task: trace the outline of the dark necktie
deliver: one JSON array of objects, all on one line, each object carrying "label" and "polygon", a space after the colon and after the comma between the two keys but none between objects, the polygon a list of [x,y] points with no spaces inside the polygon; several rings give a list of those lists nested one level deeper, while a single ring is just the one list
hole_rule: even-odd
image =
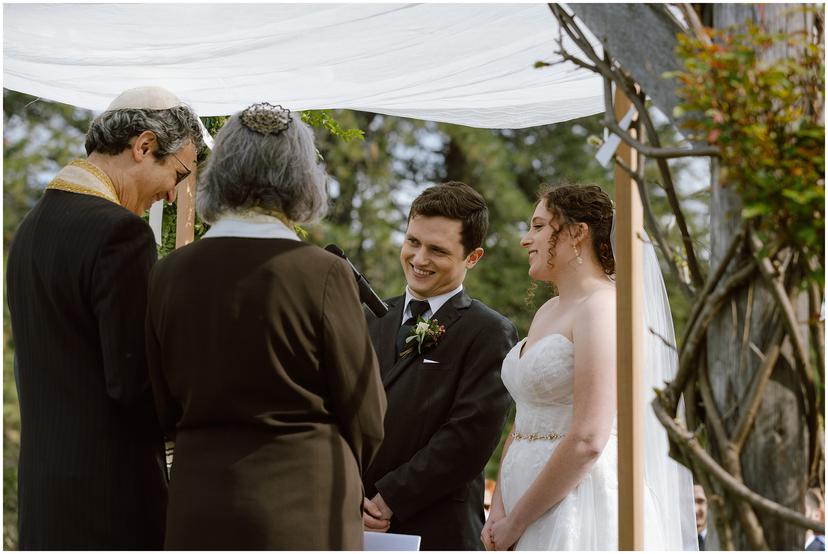
[{"label": "dark necktie", "polygon": [[429,309],[429,302],[412,299],[409,304],[409,308],[412,316],[406,320],[400,328],[397,335],[396,348],[397,356],[405,347],[405,341],[408,336],[413,325],[415,325],[419,317]]}]

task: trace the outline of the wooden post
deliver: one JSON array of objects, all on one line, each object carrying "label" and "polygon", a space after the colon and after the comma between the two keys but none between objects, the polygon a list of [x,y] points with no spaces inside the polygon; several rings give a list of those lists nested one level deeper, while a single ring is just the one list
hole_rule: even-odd
[{"label": "wooden post", "polygon": [[196,179],[195,170],[190,176],[177,186],[177,209],[176,232],[176,249],[194,241],[195,205]]},{"label": "wooden post", "polygon": [[[615,254],[617,282],[617,358],[618,454],[619,550],[644,550],[643,526],[644,420],[643,370],[644,366],[643,307],[643,259],[641,237],[643,218],[641,202],[635,182],[624,170],[616,166],[614,174],[616,198],[616,243]],[[616,90],[614,99],[616,120],[621,120],[632,104],[621,91]],[[631,168],[636,169],[637,155],[632,148],[621,142],[616,155]]]}]

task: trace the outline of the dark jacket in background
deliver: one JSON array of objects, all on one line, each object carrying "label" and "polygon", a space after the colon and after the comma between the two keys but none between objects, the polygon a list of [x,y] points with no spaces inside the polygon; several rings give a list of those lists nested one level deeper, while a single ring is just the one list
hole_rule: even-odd
[{"label": "dark jacket in background", "polygon": [[156,265],[151,280],[147,329],[150,372],[160,417],[168,434],[176,436],[165,547],[169,549],[228,550],[346,550],[362,548],[362,503],[361,468],[371,460],[381,441],[385,400],[375,355],[369,339],[352,272],[343,260],[313,245],[286,239],[217,237],[202,239],[170,254]]},{"label": "dark jacket in background", "polygon": [[808,544],[805,550],[808,551],[825,551],[826,548],[824,535],[818,535],[820,536],[815,536],[813,540]]},{"label": "dark jacket in background", "polygon": [[163,544],[166,497],[163,438],[155,415],[147,374],[144,346],[144,320],[148,277],[157,255],[151,228],[140,218],[107,199],[57,190],[47,190],[19,227],[9,250],[7,268],[7,292],[14,340],[16,373],[21,415],[21,436],[18,487],[19,548],[27,550],[158,550]]},{"label": "dark jacket in background", "polygon": [[[369,330],[379,360],[389,408],[385,420],[385,439],[376,458],[363,475],[367,497],[372,498],[378,491],[394,513],[389,532],[421,535],[421,550],[483,550],[480,535],[483,525],[484,468],[499,441],[511,399],[500,378],[501,363],[517,339],[516,329],[510,321],[462,291],[447,301],[432,317],[445,327],[445,333],[436,345],[410,357],[398,359],[395,352],[396,337],[402,321],[405,296],[389,300],[389,313],[369,322]],[[425,358],[437,363],[425,363]]]}]

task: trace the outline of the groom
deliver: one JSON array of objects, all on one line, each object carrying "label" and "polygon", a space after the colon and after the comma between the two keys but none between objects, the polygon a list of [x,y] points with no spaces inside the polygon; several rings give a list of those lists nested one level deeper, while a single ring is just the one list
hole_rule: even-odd
[{"label": "groom", "polygon": [[[385,423],[385,441],[364,476],[365,495],[363,518],[366,530],[420,535],[422,550],[480,550],[483,523],[484,466],[497,446],[511,400],[500,379],[501,362],[517,340],[516,328],[509,320],[468,295],[462,285],[467,271],[478,263],[485,252],[481,248],[488,226],[488,210],[482,196],[464,183],[450,182],[428,188],[413,202],[400,258],[407,284],[404,294],[388,301],[389,313],[369,322],[369,332],[377,353],[388,401]],[[420,317],[434,322],[428,330],[416,325]]]}]

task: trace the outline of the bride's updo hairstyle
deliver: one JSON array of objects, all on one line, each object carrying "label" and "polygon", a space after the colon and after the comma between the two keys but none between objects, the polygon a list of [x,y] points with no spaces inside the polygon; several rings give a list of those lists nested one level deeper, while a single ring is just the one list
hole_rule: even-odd
[{"label": "bride's updo hairstyle", "polygon": [[[613,214],[613,204],[606,192],[597,185],[542,185],[539,195],[539,202],[543,202],[551,214],[556,217],[561,226],[559,232],[569,228],[576,223],[587,223],[591,233],[593,250],[606,275],[615,274],[615,265],[610,238]],[[557,241],[557,234],[553,234],[550,240],[550,252],[554,252]]]}]

